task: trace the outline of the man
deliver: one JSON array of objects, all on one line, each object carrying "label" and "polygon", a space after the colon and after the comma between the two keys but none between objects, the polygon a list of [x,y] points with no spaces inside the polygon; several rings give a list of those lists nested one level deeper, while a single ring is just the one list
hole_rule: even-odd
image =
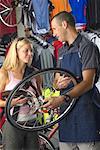
[{"label": "man", "polygon": [[[65,101],[65,98],[69,99],[69,97],[74,98],[74,97],[78,97],[77,99],[77,103],[73,109],[64,120],[59,123],[59,134],[60,146],[60,150],[100,150],[100,110],[95,104],[95,100],[97,100],[97,90],[95,86],[96,81],[97,82],[99,75],[100,64],[99,57],[99,51],[96,45],[95,45],[90,41],[78,33],[75,28],[75,21],[73,17],[69,12],[63,11],[53,17],[51,24],[54,36],[56,36],[60,41],[65,42],[66,42],[66,46],[64,46],[64,50],[66,47],[66,49],[60,57],[60,67],[66,69],[70,71],[77,77],[79,82],[72,90],[67,93],[66,92],[66,96],[52,97],[50,98],[49,102],[44,105],[44,107],[54,108],[58,106]],[[62,78],[64,77],[58,77],[58,87],[60,82],[60,86],[64,87],[66,81]]]}]

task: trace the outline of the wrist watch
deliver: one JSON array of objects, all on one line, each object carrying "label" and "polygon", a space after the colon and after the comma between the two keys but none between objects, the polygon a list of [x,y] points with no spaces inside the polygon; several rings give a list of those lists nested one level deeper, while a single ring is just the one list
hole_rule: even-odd
[{"label": "wrist watch", "polygon": [[68,101],[72,99],[70,96],[71,95],[65,94],[64,97],[64,101],[68,103]]}]

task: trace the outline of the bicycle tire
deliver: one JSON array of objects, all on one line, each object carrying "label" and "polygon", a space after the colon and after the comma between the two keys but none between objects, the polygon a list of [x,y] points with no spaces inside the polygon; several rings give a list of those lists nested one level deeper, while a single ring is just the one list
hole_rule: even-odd
[{"label": "bicycle tire", "polygon": [[[77,99],[75,98],[69,101],[69,103],[65,105],[66,104],[62,104],[62,108],[64,109],[59,112],[59,106],[58,109],[54,110],[51,109],[47,112],[47,110],[41,110],[41,106],[43,105],[42,99],[40,100],[39,98],[43,97],[41,95],[39,95],[38,89],[32,89],[33,91],[33,92],[29,90],[25,90],[31,86],[32,87],[30,83],[33,79],[37,77],[41,77],[43,80],[46,75],[49,75],[50,77],[47,83],[46,80],[45,82],[46,78],[42,84],[43,88],[43,90],[45,86],[48,90],[48,87],[50,87],[50,84],[54,84],[53,83],[53,81],[50,81],[55,77],[55,73],[60,73],[69,77],[71,77],[71,85],[73,81],[73,87],[71,86],[71,88],[66,91],[70,90],[77,84],[77,81],[75,77],[72,73],[67,70],[58,68],[50,68],[48,69],[44,69],[31,74],[18,84],[10,94],[8,97],[8,99],[6,105],[6,115],[8,120],[11,124],[17,128],[24,130],[30,131],[39,130],[37,131],[42,130],[52,126],[60,121],[72,110],[76,103]],[[21,108],[18,108],[12,115],[11,112],[12,107],[11,104],[13,98],[17,97],[21,95],[23,95],[28,99],[29,103],[33,102],[30,104],[29,105],[29,109],[30,109],[25,118],[25,120],[22,116],[21,120],[19,119],[20,113]],[[48,117],[45,120],[45,113],[47,113]],[[16,105],[12,108],[14,109],[18,107],[21,107]],[[65,94],[66,90],[61,94]],[[51,94],[54,92],[50,91],[50,95]],[[34,101],[34,94],[36,99]],[[31,108],[31,106],[33,103],[33,105]],[[26,114],[22,115],[24,116]],[[49,117],[49,122],[48,120]],[[52,87],[53,85],[51,85]],[[38,97],[40,96],[42,97]],[[38,107],[38,111],[37,108]],[[38,103],[38,106],[37,105]]]},{"label": "bicycle tire", "polygon": [[39,140],[40,146],[40,150],[55,150],[55,148],[52,142],[43,134],[39,133]]}]

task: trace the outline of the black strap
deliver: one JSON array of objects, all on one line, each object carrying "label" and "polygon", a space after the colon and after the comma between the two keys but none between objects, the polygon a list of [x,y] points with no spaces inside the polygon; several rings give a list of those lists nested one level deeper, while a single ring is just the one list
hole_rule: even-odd
[{"label": "black strap", "polygon": [[23,78],[27,77],[27,76],[35,71],[38,71],[38,69],[32,66],[26,66],[25,71],[23,77]]}]

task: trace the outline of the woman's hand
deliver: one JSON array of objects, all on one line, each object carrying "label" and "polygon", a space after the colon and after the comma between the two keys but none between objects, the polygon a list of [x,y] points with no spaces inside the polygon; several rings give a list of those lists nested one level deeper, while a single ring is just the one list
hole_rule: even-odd
[{"label": "woman's hand", "polygon": [[27,101],[27,99],[22,97],[21,95],[20,97],[16,98],[13,99],[11,103],[12,106],[14,106],[18,104],[25,104]]}]

